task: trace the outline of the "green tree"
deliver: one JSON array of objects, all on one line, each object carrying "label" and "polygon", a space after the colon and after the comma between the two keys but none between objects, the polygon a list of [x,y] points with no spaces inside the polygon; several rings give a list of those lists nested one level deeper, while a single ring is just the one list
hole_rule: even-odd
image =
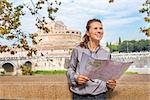
[{"label": "green tree", "polygon": [[119,45],[118,49],[119,47],[119,52],[127,52],[127,41],[124,41]]},{"label": "green tree", "polygon": [[134,52],[147,51],[149,50],[148,45],[148,40],[140,39],[142,40],[137,41],[133,40],[129,41],[124,41],[120,44],[122,45],[119,45],[118,50],[120,52]]},{"label": "green tree", "polygon": [[106,47],[109,47],[109,43],[107,41],[106,43]]},{"label": "green tree", "polygon": [[110,52],[112,52],[112,43],[110,41],[109,46]]},{"label": "green tree", "polygon": [[106,48],[107,46],[110,50],[110,52],[113,52],[118,51],[118,45],[115,45],[110,42],[111,43],[106,42]]},{"label": "green tree", "polygon": [[148,41],[147,41],[143,39],[141,40],[140,40],[137,42],[139,51],[147,51],[148,49]]},{"label": "green tree", "polygon": [[[34,16],[36,16],[36,21],[35,26],[36,24],[37,28],[46,32],[48,32],[50,31],[46,26],[47,23],[45,19],[48,17],[50,20],[54,20],[54,18],[53,14],[57,12],[58,11],[58,7],[61,3],[61,2],[50,0],[36,0],[34,3],[33,0],[29,0],[31,1],[30,4],[22,4],[15,6],[10,2],[7,0],[0,0],[0,39],[14,41],[12,40],[18,41],[14,43],[13,42],[11,46],[8,46],[9,44],[4,45],[0,44],[0,53],[4,52],[8,52],[12,50],[14,48],[22,48],[27,51],[28,51],[28,56],[32,56],[32,54],[36,54],[36,48],[31,47],[29,44],[28,38],[32,40],[32,44],[36,44],[41,40],[36,40],[35,37],[39,35],[37,34],[31,34],[30,32],[29,36],[25,33],[23,32],[26,30],[23,30],[20,28],[21,24],[22,24],[20,19],[26,14],[23,9],[26,8],[28,9],[30,13]],[[46,11],[48,15],[46,18],[46,16],[42,16],[41,17],[40,12],[43,8],[43,7],[45,8],[46,6],[47,10],[48,11]],[[12,53],[13,54],[16,52]]]},{"label": "green tree", "polygon": [[121,37],[119,37],[119,43],[118,44],[120,45],[122,41],[121,42]]},{"label": "green tree", "polygon": [[116,45],[112,44],[111,47],[111,52],[115,52],[118,51],[118,45]]}]

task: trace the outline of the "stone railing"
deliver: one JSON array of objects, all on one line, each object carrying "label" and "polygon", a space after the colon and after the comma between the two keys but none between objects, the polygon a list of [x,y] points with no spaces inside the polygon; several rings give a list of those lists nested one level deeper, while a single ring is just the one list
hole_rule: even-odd
[{"label": "stone railing", "polygon": [[[53,75],[51,76],[6,76],[0,77],[0,99],[7,99],[13,100],[11,99],[20,100],[63,100],[71,100],[71,93],[69,90],[67,80],[65,76],[59,76]],[[113,92],[109,96],[110,100],[150,100],[150,93],[149,95],[150,88],[150,84],[148,84],[148,79],[149,75],[124,75],[126,76],[117,81],[117,86]]]}]

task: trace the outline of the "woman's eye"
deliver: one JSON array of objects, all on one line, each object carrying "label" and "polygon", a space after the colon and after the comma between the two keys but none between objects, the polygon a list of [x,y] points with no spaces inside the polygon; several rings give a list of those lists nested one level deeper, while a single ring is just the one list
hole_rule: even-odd
[{"label": "woman's eye", "polygon": [[94,28],[95,30],[99,29],[102,30],[104,28]]}]

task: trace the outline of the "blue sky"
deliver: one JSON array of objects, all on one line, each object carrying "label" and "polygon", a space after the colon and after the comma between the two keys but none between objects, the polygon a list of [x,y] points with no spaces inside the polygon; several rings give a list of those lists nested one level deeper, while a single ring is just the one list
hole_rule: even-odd
[{"label": "blue sky", "polygon": [[[114,0],[115,2],[110,4],[109,5],[108,0],[61,0],[62,4],[59,8],[59,11],[55,14],[56,18],[56,20],[60,20],[64,22],[64,23],[69,29],[73,29],[81,31],[84,35],[86,23],[89,19],[93,18],[97,18],[103,21],[104,31],[105,32],[104,36],[101,42],[103,44],[105,44],[106,40],[108,42],[113,42],[113,43],[117,42],[119,37],[121,37],[123,41],[124,40],[133,40],[145,39],[147,38],[144,33],[141,33],[139,28],[145,26],[147,26],[143,19],[144,18],[144,14],[139,13],[139,9],[141,8],[143,3],[146,1],[144,0]],[[26,11],[26,17],[25,15],[22,19],[22,25],[23,29],[27,32],[35,32],[36,30],[35,26],[34,25],[34,17],[33,17],[29,14],[27,10]],[[20,2],[24,2],[27,3],[31,1],[29,0],[21,0],[23,1],[17,0],[9,0],[14,2],[12,3],[19,4]],[[45,12],[44,11],[40,14],[45,15]],[[32,0],[34,1],[36,0]]]}]

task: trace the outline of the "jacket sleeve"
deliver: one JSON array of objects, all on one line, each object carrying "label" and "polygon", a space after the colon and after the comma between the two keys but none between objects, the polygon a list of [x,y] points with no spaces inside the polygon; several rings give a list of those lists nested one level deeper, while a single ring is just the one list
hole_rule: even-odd
[{"label": "jacket sleeve", "polygon": [[67,70],[67,74],[68,80],[70,84],[70,85],[75,86],[77,85],[76,80],[78,75],[76,74],[76,70],[78,62],[78,58],[77,60],[78,56],[78,52],[77,49],[73,49],[70,60],[70,64],[68,69]]}]

